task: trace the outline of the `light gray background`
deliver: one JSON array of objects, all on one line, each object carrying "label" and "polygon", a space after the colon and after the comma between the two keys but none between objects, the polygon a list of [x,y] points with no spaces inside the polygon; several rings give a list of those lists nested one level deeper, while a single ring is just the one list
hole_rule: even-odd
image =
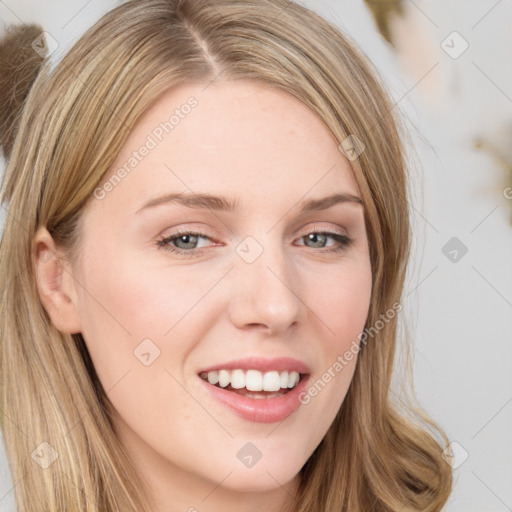
[{"label": "light gray background", "polygon": [[[414,373],[417,397],[429,414],[444,428],[454,446],[454,491],[445,511],[450,512],[503,512],[512,509],[512,252],[512,190],[505,188],[512,185],[512,31],[512,1],[405,0],[406,15],[394,23],[397,51],[381,39],[362,0],[309,0],[302,3],[333,21],[356,41],[376,65],[407,125],[415,149],[411,151],[411,177],[414,190],[410,203],[415,242],[404,300],[415,347]],[[52,57],[56,60],[100,15],[121,2],[102,0],[0,0],[0,35],[10,23],[39,22],[59,45]],[[0,512],[14,512],[13,484],[4,454],[0,452]],[[443,247],[454,237],[468,249],[462,257],[459,248],[455,262],[443,253]],[[491,151],[476,150],[473,145],[476,138],[483,139]],[[466,45],[470,45],[460,56],[453,58]],[[509,161],[508,181],[504,161]]]}]

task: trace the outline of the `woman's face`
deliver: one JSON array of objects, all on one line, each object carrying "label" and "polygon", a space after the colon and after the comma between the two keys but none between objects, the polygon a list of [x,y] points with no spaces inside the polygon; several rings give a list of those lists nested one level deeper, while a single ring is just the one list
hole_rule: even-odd
[{"label": "woman's face", "polygon": [[[348,162],[324,123],[304,105],[286,93],[247,81],[181,86],[162,96],[137,124],[123,148],[109,176],[99,185],[85,210],[83,220],[83,249],[73,272],[75,280],[75,305],[80,327],[99,378],[116,410],[115,425],[135,463],[164,501],[166,492],[177,503],[192,506],[185,496],[207,497],[204,506],[233,492],[281,493],[297,483],[297,474],[327,432],[349,389],[357,358],[343,357],[348,350],[353,354],[368,313],[371,289],[371,271],[362,204],[353,198],[360,196]],[[347,200],[325,200],[336,195]]]}]

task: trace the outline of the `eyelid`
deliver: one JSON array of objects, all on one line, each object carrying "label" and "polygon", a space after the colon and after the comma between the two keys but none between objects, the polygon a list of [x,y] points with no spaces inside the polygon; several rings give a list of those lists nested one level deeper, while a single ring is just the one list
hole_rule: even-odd
[{"label": "eyelid", "polygon": [[312,224],[314,225],[307,228],[308,229],[302,230],[300,231],[301,235],[297,236],[300,238],[300,237],[305,236],[312,232],[332,232],[338,234],[342,236],[347,236],[348,238],[348,233],[344,232],[338,227],[333,227],[331,226],[327,227],[315,224]]},{"label": "eyelid", "polygon": [[180,226],[168,229],[165,229],[162,233],[170,232],[168,235],[160,234],[158,237],[161,239],[166,239],[177,236],[181,234],[195,234],[203,236],[216,241],[224,236],[221,232],[213,228],[202,225],[199,223],[195,224],[191,223],[184,226]]}]

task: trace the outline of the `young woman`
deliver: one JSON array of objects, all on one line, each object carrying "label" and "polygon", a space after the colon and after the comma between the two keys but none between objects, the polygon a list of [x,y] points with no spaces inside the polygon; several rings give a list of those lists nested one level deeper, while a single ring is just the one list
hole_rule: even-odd
[{"label": "young woman", "polygon": [[448,439],[419,409],[413,416],[401,410],[390,390],[401,296],[410,244],[405,161],[392,107],[368,62],[335,27],[311,11],[287,0],[132,0],[109,12],[76,43],[53,70],[45,62],[24,104],[10,153],[1,192],[8,214],[0,248],[0,277],[3,296],[0,308],[2,429],[19,511],[179,511],[410,512],[442,510],[451,489],[451,469],[441,456]]}]

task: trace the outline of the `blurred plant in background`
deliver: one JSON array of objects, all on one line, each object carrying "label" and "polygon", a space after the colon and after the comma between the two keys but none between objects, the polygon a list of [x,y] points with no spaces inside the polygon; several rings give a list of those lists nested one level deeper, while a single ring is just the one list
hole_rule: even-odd
[{"label": "blurred plant in background", "polygon": [[365,0],[366,3],[373,15],[379,31],[386,40],[392,44],[393,44],[390,24],[391,20],[394,16],[400,16],[404,14],[403,4],[403,0]]},{"label": "blurred plant in background", "polygon": [[[505,176],[503,184],[502,183],[503,195],[509,200],[511,212],[510,214],[509,221],[510,225],[512,225],[512,149],[512,144],[507,144],[508,152],[500,145],[497,145],[491,142],[486,138],[480,137],[474,138],[474,148],[477,150],[481,150],[485,151],[492,156],[495,161],[505,172]],[[512,126],[509,126],[507,130],[505,130],[505,140],[512,141]]]}]

